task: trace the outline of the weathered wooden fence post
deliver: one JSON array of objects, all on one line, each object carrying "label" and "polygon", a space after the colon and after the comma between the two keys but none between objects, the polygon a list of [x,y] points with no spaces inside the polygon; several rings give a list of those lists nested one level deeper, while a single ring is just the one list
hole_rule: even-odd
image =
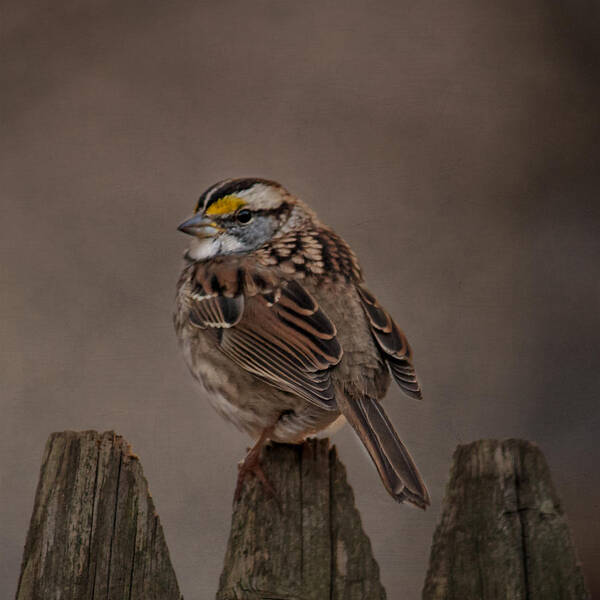
[{"label": "weathered wooden fence post", "polygon": [[71,432],[53,433],[46,444],[30,527],[27,537],[16,598],[20,600],[76,600],[93,599],[126,600],[177,600],[181,598],[161,526],[139,462],[123,439],[112,432]]},{"label": "weathered wooden fence post", "polygon": [[434,536],[429,568],[422,600],[588,600],[590,596],[586,589],[559,500],[553,486],[544,456],[535,444],[520,440],[483,440],[457,447],[444,502],[443,515]]},{"label": "weathered wooden fence post", "polygon": [[231,531],[217,600],[258,600],[266,599],[291,600],[380,600],[387,596],[379,580],[379,569],[372,555],[370,543],[361,526],[360,516],[354,505],[353,493],[346,480],[345,470],[327,439],[312,439],[300,446],[273,444],[266,447],[262,457],[262,465],[267,477],[277,493],[278,499],[270,498],[257,480],[248,480],[239,502],[234,508]]}]

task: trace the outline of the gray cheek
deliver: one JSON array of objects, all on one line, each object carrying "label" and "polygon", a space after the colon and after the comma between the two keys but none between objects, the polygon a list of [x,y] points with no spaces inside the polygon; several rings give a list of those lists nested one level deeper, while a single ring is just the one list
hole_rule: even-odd
[{"label": "gray cheek", "polygon": [[256,218],[252,223],[245,227],[240,227],[236,233],[238,238],[244,247],[249,250],[257,248],[271,238],[274,230],[272,220],[267,217],[261,216]]}]

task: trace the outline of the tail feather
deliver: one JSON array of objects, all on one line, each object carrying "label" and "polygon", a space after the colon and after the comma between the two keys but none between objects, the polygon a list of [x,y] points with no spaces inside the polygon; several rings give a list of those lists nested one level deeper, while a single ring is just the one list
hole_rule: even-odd
[{"label": "tail feather", "polygon": [[393,498],[399,502],[407,501],[425,510],[430,503],[429,494],[414,462],[408,451],[399,439],[392,425],[378,400],[367,396],[356,398],[345,396],[338,398],[338,404],[344,415],[350,423],[367,449],[378,471],[384,485]]}]

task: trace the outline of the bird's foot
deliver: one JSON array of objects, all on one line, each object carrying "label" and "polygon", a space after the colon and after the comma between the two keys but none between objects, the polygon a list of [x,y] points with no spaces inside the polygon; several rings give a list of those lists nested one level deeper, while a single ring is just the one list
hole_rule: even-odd
[{"label": "bird's foot", "polygon": [[281,505],[277,494],[274,488],[267,478],[260,463],[260,456],[262,448],[268,438],[269,430],[264,432],[255,445],[251,448],[243,462],[239,464],[238,471],[238,476],[234,498],[235,504],[240,500],[246,478],[250,475],[254,475],[261,483],[267,495],[275,500],[281,510]]},{"label": "bird's foot", "polygon": [[253,475],[260,481],[268,495],[276,499],[277,499],[276,492],[266,476],[258,458],[250,460],[251,461],[245,460],[239,465],[238,477],[234,497],[235,502],[239,501],[244,486],[244,482],[249,475]]}]

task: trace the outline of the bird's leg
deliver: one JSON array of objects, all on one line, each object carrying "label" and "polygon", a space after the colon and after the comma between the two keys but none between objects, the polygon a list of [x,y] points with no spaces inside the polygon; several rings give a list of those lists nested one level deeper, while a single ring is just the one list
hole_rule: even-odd
[{"label": "bird's leg", "polygon": [[268,480],[260,464],[260,455],[263,447],[274,430],[274,425],[264,429],[257,441],[249,451],[244,460],[239,466],[238,478],[234,498],[234,502],[239,501],[243,487],[243,483],[246,477],[250,474],[255,475],[263,485],[268,494],[277,500],[277,496],[275,490]]}]

